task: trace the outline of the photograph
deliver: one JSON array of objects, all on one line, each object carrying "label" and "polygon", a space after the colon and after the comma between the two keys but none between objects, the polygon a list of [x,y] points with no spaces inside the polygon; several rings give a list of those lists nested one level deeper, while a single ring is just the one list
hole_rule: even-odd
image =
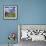
[{"label": "photograph", "polygon": [[[42,46],[44,42],[45,43],[46,43],[46,25],[34,24],[19,24],[18,27],[18,31],[20,32],[17,32],[21,34],[17,36],[19,36],[20,46],[30,46],[32,45],[35,46],[33,45],[37,46],[38,43],[38,46]],[[40,45],[40,43],[41,43],[41,44]],[[45,46],[46,46],[46,45],[45,45]]]},{"label": "photograph", "polygon": [[[22,25],[19,25],[19,27],[18,28],[20,32],[20,41],[24,40],[25,41],[25,40],[27,41],[28,40],[28,41],[31,40],[31,41],[46,41],[46,25],[31,25],[31,24],[26,24],[24,25],[23,23]],[[19,28],[20,28],[20,29]]]},{"label": "photograph", "polygon": [[17,19],[17,6],[4,6],[4,19]]}]

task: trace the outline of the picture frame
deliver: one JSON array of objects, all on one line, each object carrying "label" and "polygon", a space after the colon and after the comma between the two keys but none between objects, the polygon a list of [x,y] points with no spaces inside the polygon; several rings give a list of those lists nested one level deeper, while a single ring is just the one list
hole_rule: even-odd
[{"label": "picture frame", "polygon": [[[31,41],[46,41],[46,24],[20,24],[18,25],[18,38],[20,39],[18,40],[20,42],[24,40],[31,40]],[[26,31],[26,32],[23,32],[23,31]],[[29,31],[27,32],[27,30]],[[27,38],[25,38],[27,36]],[[23,32],[23,33],[22,32]],[[27,33],[26,32],[27,32]],[[38,36],[39,35],[39,36]],[[33,37],[32,37],[33,36]]]},{"label": "picture frame", "polygon": [[15,5],[5,5],[4,8],[4,13],[3,18],[6,19],[17,19],[17,6]]}]

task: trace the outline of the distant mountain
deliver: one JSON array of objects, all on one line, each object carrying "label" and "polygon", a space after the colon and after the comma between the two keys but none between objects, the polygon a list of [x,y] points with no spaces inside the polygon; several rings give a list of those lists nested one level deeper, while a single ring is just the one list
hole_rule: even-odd
[{"label": "distant mountain", "polygon": [[11,7],[13,8],[5,8],[5,12],[11,13],[9,12],[15,12],[15,7]]}]

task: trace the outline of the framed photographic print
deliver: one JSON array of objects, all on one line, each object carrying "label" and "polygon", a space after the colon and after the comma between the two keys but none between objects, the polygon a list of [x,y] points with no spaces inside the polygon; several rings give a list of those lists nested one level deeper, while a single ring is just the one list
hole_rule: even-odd
[{"label": "framed photographic print", "polygon": [[4,19],[17,19],[17,6],[4,6]]}]

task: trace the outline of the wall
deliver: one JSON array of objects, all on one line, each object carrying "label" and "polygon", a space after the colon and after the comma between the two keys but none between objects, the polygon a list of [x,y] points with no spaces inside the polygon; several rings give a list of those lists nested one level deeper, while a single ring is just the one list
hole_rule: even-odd
[{"label": "wall", "polygon": [[[5,43],[6,43],[7,45],[8,41],[7,37],[9,33],[10,32],[12,31],[13,32],[18,32],[17,27],[18,24],[46,24],[46,0],[0,0],[0,44]],[[16,20],[4,20],[3,17],[3,5],[18,5],[18,19]],[[16,42],[17,42],[17,41],[16,40]]]},{"label": "wall", "polygon": [[21,6],[22,11],[21,9],[20,23],[23,24],[46,24],[46,0],[23,0]]},{"label": "wall", "polygon": [[[18,31],[17,28],[17,21],[19,20],[4,20],[3,17],[3,6],[6,5],[15,5],[17,1],[15,0],[0,0],[0,44],[7,44],[9,42],[8,38],[8,34],[11,32],[16,32],[16,35]],[[18,41],[17,42],[18,37],[15,42],[17,43]],[[19,3],[19,2],[18,1],[18,3]]]}]

